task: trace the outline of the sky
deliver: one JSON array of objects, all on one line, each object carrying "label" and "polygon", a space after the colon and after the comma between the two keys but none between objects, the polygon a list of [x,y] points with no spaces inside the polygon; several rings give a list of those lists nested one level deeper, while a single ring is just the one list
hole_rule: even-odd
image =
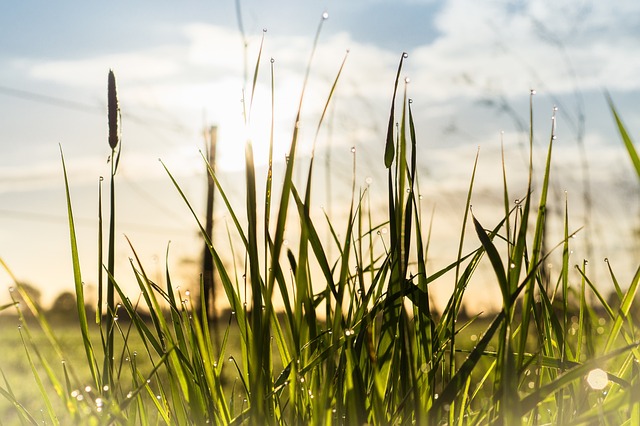
[{"label": "sky", "polygon": [[[96,285],[98,192],[100,177],[109,175],[106,109],[107,71],[115,71],[122,116],[122,158],[118,173],[118,275],[134,290],[126,234],[149,273],[162,282],[167,257],[176,280],[192,287],[201,248],[196,222],[173,186],[162,164],[175,176],[197,212],[203,212],[205,171],[201,156],[204,128],[218,126],[218,173],[232,204],[243,207],[244,141],[252,138],[259,172],[264,174],[271,117],[271,75],[274,82],[274,131],[276,168],[284,163],[314,38],[321,27],[302,107],[300,162],[308,161],[317,123],[341,64],[345,60],[332,104],[318,138],[317,158],[324,164],[315,181],[318,197],[313,213],[321,217],[323,209],[339,217],[350,197],[352,148],[356,148],[356,184],[384,196],[383,147],[395,75],[401,55],[407,53],[402,75],[413,108],[419,143],[424,211],[433,214],[432,270],[455,259],[465,200],[475,156],[480,155],[473,202],[475,212],[486,226],[500,220],[502,174],[501,145],[514,194],[525,190],[530,92],[534,88],[535,162],[543,165],[553,107],[558,106],[558,137],[554,150],[551,212],[559,216],[568,197],[573,229],[581,228],[572,262],[590,261],[600,288],[610,289],[602,259],[608,256],[624,284],[636,270],[640,253],[632,231],[640,227],[640,187],[617,134],[603,93],[610,93],[633,138],[640,128],[640,79],[640,3],[622,0],[613,5],[595,1],[362,0],[297,2],[293,0],[178,2],[142,0],[134,2],[15,2],[2,8],[0,27],[0,255],[18,279],[39,288],[45,302],[73,286],[61,152],[68,170],[85,284]],[[480,306],[494,306],[499,296],[489,279],[474,288]],[[262,53],[248,127],[242,112],[248,108],[252,80],[262,42]],[[0,275],[0,301],[12,284],[7,273]],[[216,223],[230,223],[220,202],[216,201]],[[478,245],[472,234],[466,239],[469,250]],[[447,283],[433,291],[447,297]],[[384,209],[384,198],[373,202]],[[224,240],[224,227],[215,234]]]}]

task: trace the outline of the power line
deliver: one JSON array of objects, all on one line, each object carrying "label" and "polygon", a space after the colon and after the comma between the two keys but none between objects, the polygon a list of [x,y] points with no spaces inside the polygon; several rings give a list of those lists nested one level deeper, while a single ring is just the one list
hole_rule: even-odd
[{"label": "power line", "polygon": [[[87,113],[104,115],[106,110],[105,105],[89,104],[43,94],[35,92],[12,88],[4,86],[0,86],[0,95],[3,95],[30,101]],[[164,119],[147,117],[143,118],[134,114],[123,112],[122,116],[130,121],[146,127],[152,128],[162,127],[169,130],[180,133],[187,134],[188,130],[185,126],[174,119],[171,122]]]},{"label": "power line", "polygon": [[[9,218],[32,222],[46,222],[62,224],[68,223],[68,218],[61,215],[20,211],[16,210],[0,209],[0,216],[9,217]],[[157,225],[159,226],[120,221],[119,225],[133,228],[138,231],[156,234],[159,232],[185,232],[187,228],[180,228],[163,226]],[[96,226],[98,219],[78,218],[74,218],[74,222],[76,225],[87,226]]]},{"label": "power line", "polygon": [[93,105],[51,96],[29,91],[11,88],[4,86],[0,86],[0,94],[50,105],[58,107],[65,108],[88,113],[104,112],[103,106]]}]

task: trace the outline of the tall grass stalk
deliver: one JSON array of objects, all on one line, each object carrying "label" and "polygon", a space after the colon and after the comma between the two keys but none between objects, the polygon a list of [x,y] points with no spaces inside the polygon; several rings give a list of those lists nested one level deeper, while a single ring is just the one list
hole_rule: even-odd
[{"label": "tall grass stalk", "polygon": [[[120,137],[120,109],[118,103],[115,74],[111,69],[108,75],[108,109],[109,145],[111,149],[110,162],[111,167],[110,178],[109,230],[108,241],[107,285],[106,318],[105,324],[106,334],[105,353],[103,371],[103,377],[104,385],[109,389],[113,387],[113,372],[114,342],[116,309],[115,304],[115,253],[116,239],[115,235],[116,219],[115,177],[121,154]],[[98,272],[102,275],[102,266]]]}]

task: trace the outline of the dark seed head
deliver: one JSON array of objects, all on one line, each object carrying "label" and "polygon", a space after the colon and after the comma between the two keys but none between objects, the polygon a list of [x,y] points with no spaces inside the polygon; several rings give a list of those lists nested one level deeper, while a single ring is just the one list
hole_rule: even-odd
[{"label": "dark seed head", "polygon": [[119,110],[117,97],[115,75],[111,69],[108,76],[108,110],[109,144],[112,149],[115,149],[119,141],[118,126]]}]

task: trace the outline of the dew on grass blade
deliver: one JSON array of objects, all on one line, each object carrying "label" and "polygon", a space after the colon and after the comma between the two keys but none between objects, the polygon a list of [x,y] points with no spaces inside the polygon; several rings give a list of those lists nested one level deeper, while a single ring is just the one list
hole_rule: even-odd
[{"label": "dew on grass blade", "polygon": [[323,12],[322,17],[323,20],[327,20],[329,17],[329,16],[328,12],[324,11],[326,12]]}]

